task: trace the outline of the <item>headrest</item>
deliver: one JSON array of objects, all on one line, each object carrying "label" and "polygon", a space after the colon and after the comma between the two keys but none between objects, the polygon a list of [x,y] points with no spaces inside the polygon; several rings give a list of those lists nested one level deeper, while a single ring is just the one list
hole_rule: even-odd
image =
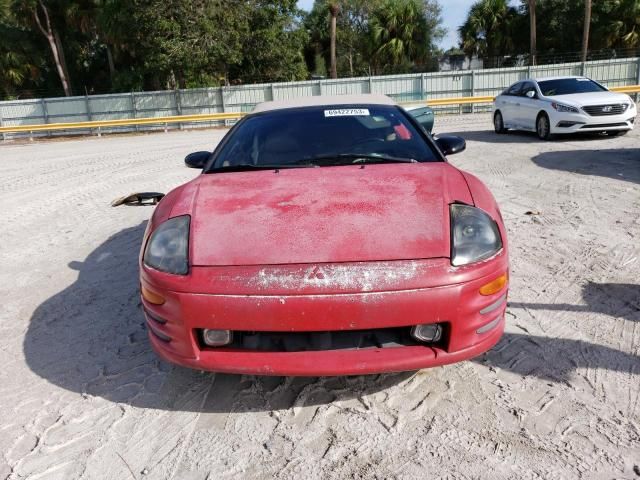
[{"label": "headrest", "polygon": [[276,154],[281,153],[288,153],[300,149],[300,144],[294,136],[283,132],[278,132],[277,134],[267,137],[263,144],[262,149],[265,152]]}]

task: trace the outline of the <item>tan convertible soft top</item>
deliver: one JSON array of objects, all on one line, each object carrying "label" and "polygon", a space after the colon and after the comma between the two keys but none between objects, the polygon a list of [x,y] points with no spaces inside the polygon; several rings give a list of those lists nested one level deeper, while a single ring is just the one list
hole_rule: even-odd
[{"label": "tan convertible soft top", "polygon": [[284,100],[280,100],[264,102],[259,104],[254,108],[253,113],[282,109],[307,107],[312,106],[354,105],[396,105],[396,102],[387,96],[380,94],[357,94],[355,95],[328,95],[301,97]]}]

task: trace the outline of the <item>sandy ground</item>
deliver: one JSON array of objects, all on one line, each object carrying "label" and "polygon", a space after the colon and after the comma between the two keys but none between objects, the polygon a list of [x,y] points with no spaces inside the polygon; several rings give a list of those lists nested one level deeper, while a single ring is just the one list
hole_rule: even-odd
[{"label": "sandy ground", "polygon": [[351,378],[266,378],[207,374],[165,365],[150,351],[137,294],[136,260],[144,225],[153,207],[109,207],[110,200],[135,190],[167,191],[198,174],[181,165],[185,153],[212,147],[224,132],[214,130],[0,145],[0,200],[3,222],[0,240],[0,478],[147,478],[208,479],[229,478],[448,478],[640,479],[640,131],[619,138],[573,137],[545,143],[528,134],[494,135],[487,115],[437,120],[437,132],[456,131],[468,138],[468,150],[451,158],[452,163],[481,177],[499,200],[511,238],[512,280],[507,332],[494,350],[472,361],[413,373]]}]

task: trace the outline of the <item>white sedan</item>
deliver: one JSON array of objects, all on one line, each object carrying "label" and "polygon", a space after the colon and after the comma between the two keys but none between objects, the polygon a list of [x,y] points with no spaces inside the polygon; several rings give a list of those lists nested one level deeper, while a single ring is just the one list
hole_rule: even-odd
[{"label": "white sedan", "polygon": [[628,95],[609,91],[607,88],[588,78],[568,76],[521,80],[510,86],[494,99],[493,122],[496,133],[505,133],[509,128],[536,132],[539,138],[547,140],[554,134],[582,132],[605,132],[612,136],[623,134],[632,129],[637,113],[636,105]]}]

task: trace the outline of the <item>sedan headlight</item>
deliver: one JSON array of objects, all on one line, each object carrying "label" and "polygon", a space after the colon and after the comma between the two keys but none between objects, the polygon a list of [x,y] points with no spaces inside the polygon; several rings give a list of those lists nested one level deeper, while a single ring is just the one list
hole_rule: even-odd
[{"label": "sedan headlight", "polygon": [[578,113],[580,113],[579,112],[578,108],[568,105],[552,102],[552,107],[559,112]]},{"label": "sedan headlight", "polygon": [[188,250],[190,217],[186,215],[172,218],[163,223],[153,232],[148,241],[145,251],[143,259],[144,264],[164,272],[179,275],[186,275],[188,272]]},{"label": "sedan headlight", "polygon": [[497,224],[489,215],[479,208],[460,204],[451,204],[450,209],[452,246],[451,259],[452,265],[457,266],[465,265],[491,257],[502,248],[502,241]]}]

